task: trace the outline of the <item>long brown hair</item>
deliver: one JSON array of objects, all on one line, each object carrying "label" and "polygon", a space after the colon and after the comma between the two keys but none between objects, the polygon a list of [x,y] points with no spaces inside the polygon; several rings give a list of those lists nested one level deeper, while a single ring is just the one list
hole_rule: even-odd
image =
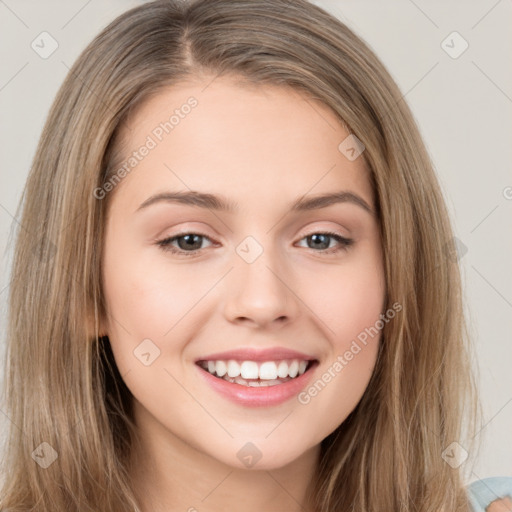
[{"label": "long brown hair", "polygon": [[384,326],[377,365],[363,398],[345,421],[322,442],[320,466],[312,486],[312,499],[318,512],[423,512],[460,512],[468,510],[461,468],[448,464],[442,454],[452,442],[459,442],[466,451],[479,413],[475,382],[470,367],[470,342],[463,313],[460,276],[447,209],[430,160],[412,116],[395,82],[369,47],[338,19],[305,0],[156,0],[130,10],[113,21],[86,48],[71,69],[53,103],[37,149],[22,200],[21,229],[17,235],[10,290],[4,398],[11,426],[3,464],[0,508],[12,511],[106,511],[139,510],[130,481],[129,456],[134,436],[130,394],[116,368],[107,337],[100,337],[99,320],[105,313],[100,272],[106,210],[110,195],[101,200],[93,193],[114,175],[120,154],[118,135],[132,112],[160,90],[193,77],[231,75],[262,86],[266,84],[291,86],[329,106],[346,128],[365,144],[363,156],[370,171],[380,221],[387,289],[386,310],[397,301],[403,311]]}]

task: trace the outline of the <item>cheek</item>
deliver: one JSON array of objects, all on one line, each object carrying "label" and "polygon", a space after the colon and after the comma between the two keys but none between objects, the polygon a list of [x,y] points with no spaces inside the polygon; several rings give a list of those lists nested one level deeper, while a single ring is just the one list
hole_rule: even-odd
[{"label": "cheek", "polygon": [[[298,401],[304,406],[308,416],[322,419],[317,428],[320,436],[324,437],[336,429],[356,407],[363,395],[374,371],[380,344],[381,330],[379,321],[383,305],[383,290],[373,282],[368,282],[366,287],[358,287],[355,283],[346,286],[343,293],[334,295],[336,302],[329,303],[329,309],[333,308],[329,332],[324,332],[329,341],[328,353],[317,370],[315,378],[304,391],[299,394]],[[357,284],[364,284],[364,279]]]},{"label": "cheek", "polygon": [[[106,269],[111,268],[111,272],[106,275],[104,290],[110,316],[109,321],[111,332],[123,328],[137,338],[144,337],[161,337],[171,326],[171,312],[179,308],[179,294],[173,292],[162,279],[155,279],[155,270],[150,267],[143,267],[139,261],[130,262],[129,258],[121,264],[113,266],[106,265]],[[173,288],[179,285],[174,281]]]},{"label": "cheek", "polygon": [[334,265],[326,268],[321,272],[312,273],[309,286],[304,291],[308,304],[322,322],[318,324],[323,326],[325,338],[329,339],[333,348],[338,352],[346,350],[352,340],[369,328],[375,325],[384,309],[385,283],[381,261],[371,251],[356,253],[342,265]]},{"label": "cheek", "polygon": [[[117,240],[111,239],[112,243],[104,253],[104,292],[109,315],[108,322],[108,333],[115,359],[122,375],[127,374],[127,382],[131,382],[141,370],[143,375],[152,375],[164,366],[181,364],[181,355],[200,324],[198,316],[202,317],[211,311],[212,303],[204,298],[212,287],[212,279],[218,279],[217,273],[200,272],[185,262],[174,264],[167,259],[165,253],[156,248],[143,250],[128,241]],[[145,354],[148,350],[158,355],[147,369],[135,357],[140,352]]]},{"label": "cheek", "polygon": [[337,303],[338,308],[330,312],[334,319],[331,327],[335,334],[331,337],[339,351],[347,349],[353,339],[364,339],[364,335],[370,328],[375,326],[384,307],[384,288],[376,276],[371,276],[365,273],[353,273],[344,282],[343,288],[337,296],[337,302],[334,296],[331,304]]},{"label": "cheek", "polygon": [[[176,317],[183,308],[183,298],[178,291],[182,285],[177,274],[173,279],[164,278],[161,274],[161,270],[145,258],[145,254],[134,246],[130,239],[123,239],[121,228],[116,229],[112,227],[103,257],[103,287],[107,309],[108,334],[117,364],[122,374],[142,366],[136,358],[138,348],[146,340],[151,340],[154,354],[163,349],[162,339],[165,333],[169,332],[177,321]],[[158,358],[155,363],[160,363]]]},{"label": "cheek", "polygon": [[329,297],[324,298],[328,312],[327,316],[331,318],[329,325],[329,332],[324,333],[329,342],[329,354],[325,361],[323,370],[328,372],[323,380],[334,383],[332,389],[337,388],[345,394],[345,401],[355,399],[354,406],[364,391],[373,371],[378,351],[381,329],[380,317],[383,307],[384,288],[379,281],[378,275],[372,276],[367,273],[359,273],[352,271],[345,279],[341,290]]},{"label": "cheek", "polygon": [[104,255],[103,277],[105,298],[111,318],[108,319],[111,332],[120,332],[125,337],[128,332],[137,341],[146,338],[161,339],[186,312],[191,306],[191,299],[200,297],[200,290],[195,291],[195,287],[191,286],[190,273],[185,273],[182,266],[166,264],[164,253],[160,253],[158,248],[141,247],[134,239],[120,233],[131,233],[126,227],[111,230],[112,234]]},{"label": "cheek", "polygon": [[322,435],[326,435],[339,426],[355,408],[365,392],[375,367],[379,347],[382,328],[381,313],[383,313],[385,292],[385,280],[378,250],[358,253],[367,255],[351,259],[349,264],[335,268],[328,276],[321,276],[316,282],[324,292],[315,294],[318,316],[322,318],[325,329],[323,334],[329,341],[328,353],[319,368],[315,379],[298,397],[310,417],[325,418],[320,427]]}]

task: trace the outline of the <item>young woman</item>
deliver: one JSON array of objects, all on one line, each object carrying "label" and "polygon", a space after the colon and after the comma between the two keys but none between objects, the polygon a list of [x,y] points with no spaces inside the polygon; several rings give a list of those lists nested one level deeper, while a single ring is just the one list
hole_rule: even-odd
[{"label": "young woman", "polygon": [[217,511],[241,508],[245,511],[459,512],[472,510],[462,472],[465,452],[472,453],[478,402],[470,370],[459,274],[449,219],[433,169],[410,112],[398,88],[372,51],[340,21],[304,0],[216,0],[185,2],[156,0],[126,12],[103,30],[79,57],[59,91],[42,134],[25,191],[11,284],[5,398],[10,424],[0,508],[12,511]]}]

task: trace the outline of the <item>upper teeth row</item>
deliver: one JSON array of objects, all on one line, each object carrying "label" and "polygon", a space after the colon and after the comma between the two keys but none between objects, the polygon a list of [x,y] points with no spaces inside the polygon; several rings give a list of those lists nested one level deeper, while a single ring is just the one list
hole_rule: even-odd
[{"label": "upper teeth row", "polygon": [[203,368],[207,369],[209,373],[222,377],[227,374],[230,377],[236,377],[240,376],[245,379],[256,379],[271,380],[288,377],[293,378],[304,373],[308,363],[306,360],[272,361],[261,362],[228,360],[228,361],[219,360],[217,361],[206,361],[202,363]]}]

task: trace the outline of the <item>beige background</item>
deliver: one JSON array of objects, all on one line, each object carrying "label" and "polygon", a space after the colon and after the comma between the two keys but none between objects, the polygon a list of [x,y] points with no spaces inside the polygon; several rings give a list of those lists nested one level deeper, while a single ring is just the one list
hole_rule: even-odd
[{"label": "beige background", "polygon": [[[466,464],[469,482],[489,476],[512,476],[512,172],[512,69],[510,65],[512,45],[512,2],[508,0],[443,1],[401,0],[383,2],[364,0],[326,0],[314,2],[333,13],[367,41],[388,68],[400,87],[417,120],[437,170],[462,248],[460,263],[463,271],[468,313],[474,335],[476,348],[475,369],[479,367],[479,379],[485,415],[479,436],[484,444],[480,454],[471,454]],[[16,208],[49,107],[69,68],[87,43],[115,16],[142,2],[122,0],[88,0],[48,1],[0,0],[1,67],[0,72],[1,151],[0,184],[0,286],[1,356],[4,352],[6,303],[11,253],[8,236],[16,217]],[[41,58],[30,45],[45,30],[59,43],[56,51],[46,59]],[[0,416],[0,440],[9,420],[3,412]],[[470,46],[457,56],[466,44]]]}]

